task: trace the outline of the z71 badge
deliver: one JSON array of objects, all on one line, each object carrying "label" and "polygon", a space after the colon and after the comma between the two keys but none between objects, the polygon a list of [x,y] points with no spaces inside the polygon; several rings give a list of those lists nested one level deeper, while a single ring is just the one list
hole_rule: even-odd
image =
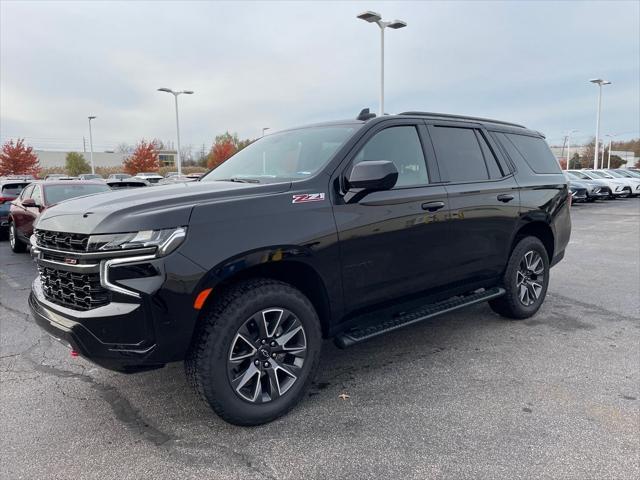
[{"label": "z71 badge", "polygon": [[310,194],[296,194],[292,196],[292,203],[294,204],[298,203],[302,203],[322,201],[325,199],[325,193],[314,193]]}]

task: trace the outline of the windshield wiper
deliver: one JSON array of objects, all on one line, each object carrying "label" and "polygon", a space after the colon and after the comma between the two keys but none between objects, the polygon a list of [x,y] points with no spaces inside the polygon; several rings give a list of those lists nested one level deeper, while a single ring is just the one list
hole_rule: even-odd
[{"label": "windshield wiper", "polygon": [[259,183],[261,182],[257,179],[245,178],[231,177],[233,178],[223,179],[218,179],[215,181],[223,181],[241,183]]}]

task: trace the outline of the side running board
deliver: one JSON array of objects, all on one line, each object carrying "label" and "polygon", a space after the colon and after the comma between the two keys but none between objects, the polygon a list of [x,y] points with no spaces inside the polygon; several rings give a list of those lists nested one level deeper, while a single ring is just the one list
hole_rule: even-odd
[{"label": "side running board", "polygon": [[334,340],[335,344],[340,348],[345,348],[372,338],[422,321],[446,313],[471,305],[502,296],[506,291],[502,288],[494,288],[461,296],[456,296],[440,302],[425,305],[414,310],[401,315],[390,318],[388,317],[381,319],[380,323],[375,323],[362,326],[357,326],[337,335]]}]

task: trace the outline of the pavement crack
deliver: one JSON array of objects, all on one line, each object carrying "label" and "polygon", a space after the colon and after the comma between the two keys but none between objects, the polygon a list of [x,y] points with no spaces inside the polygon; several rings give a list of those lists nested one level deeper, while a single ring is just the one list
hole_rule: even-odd
[{"label": "pavement crack", "polygon": [[0,307],[5,309],[10,312],[14,313],[21,316],[22,317],[27,321],[31,321],[29,313],[20,310],[9,306],[0,301]]},{"label": "pavement crack", "polygon": [[30,363],[36,371],[41,373],[59,378],[68,378],[78,380],[89,384],[111,408],[116,418],[132,431],[141,436],[146,440],[157,446],[163,446],[172,440],[171,436],[163,432],[146,421],[140,414],[131,404],[128,399],[119,392],[115,387],[103,384],[97,381],[92,377],[83,373],[79,373],[44,364],[38,361],[32,357],[32,353],[40,344],[41,337],[38,342],[22,353],[22,357]]}]

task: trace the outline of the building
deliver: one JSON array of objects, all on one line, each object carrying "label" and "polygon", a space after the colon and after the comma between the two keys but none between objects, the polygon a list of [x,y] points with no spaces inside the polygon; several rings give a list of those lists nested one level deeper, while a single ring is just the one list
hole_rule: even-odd
[{"label": "building", "polygon": [[[37,155],[41,168],[61,167],[65,167],[66,156],[70,151],[61,151],[35,150],[33,151]],[[94,152],[93,157],[94,167],[121,167],[128,154],[124,153],[108,152]],[[158,153],[160,167],[173,167],[176,163],[177,151],[173,150],[160,150]],[[91,154],[88,152],[77,152],[82,154],[87,162],[90,162]]]}]

